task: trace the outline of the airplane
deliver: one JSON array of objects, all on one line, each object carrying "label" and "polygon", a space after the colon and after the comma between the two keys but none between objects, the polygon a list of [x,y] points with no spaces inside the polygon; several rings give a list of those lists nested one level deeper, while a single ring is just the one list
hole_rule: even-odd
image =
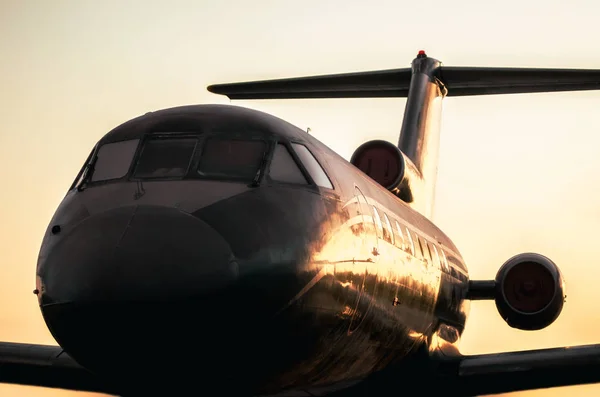
[{"label": "airplane", "polygon": [[565,281],[558,266],[543,254],[525,252],[508,259],[491,280],[472,280],[458,248],[430,219],[436,184],[442,99],[446,97],[600,89],[600,70],[475,67],[447,67],[421,50],[410,68],[215,85],[207,87],[210,92],[243,99],[407,97],[398,145],[377,139],[360,145],[348,162],[310,134],[275,116],[234,105],[191,105],[150,112],[119,125],[98,141],[51,219],[42,242],[37,265],[35,294],[46,324],[59,346],[1,342],[0,347],[0,382],[122,395],[179,394],[261,396],[366,396],[443,393],[449,396],[492,394],[600,381],[600,345],[593,345],[475,355],[461,355],[459,345],[472,300],[494,300],[500,316],[513,328],[533,331],[548,327],[560,314],[566,298]]}]

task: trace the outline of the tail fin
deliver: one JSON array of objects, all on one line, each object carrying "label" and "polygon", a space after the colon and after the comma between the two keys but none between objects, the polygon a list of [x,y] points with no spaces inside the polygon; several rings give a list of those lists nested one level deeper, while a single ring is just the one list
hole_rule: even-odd
[{"label": "tail fin", "polygon": [[443,67],[440,62],[428,56],[421,50],[409,68],[307,77],[213,85],[207,87],[210,92],[225,95],[232,99],[351,98],[408,97],[398,144],[399,149],[410,159],[421,174],[423,185],[411,205],[425,215],[430,217],[434,201],[437,172],[439,137],[441,113],[441,100],[446,96],[463,96],[566,91],[593,90],[600,89],[600,70],[473,67]]}]

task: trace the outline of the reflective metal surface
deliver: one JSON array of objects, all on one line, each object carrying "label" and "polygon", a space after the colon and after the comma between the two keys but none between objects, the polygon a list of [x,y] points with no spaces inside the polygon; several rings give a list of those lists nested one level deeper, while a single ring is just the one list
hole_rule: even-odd
[{"label": "reflective metal surface", "polygon": [[[307,185],[290,185],[263,180],[257,188],[230,181],[181,180],[144,182],[144,194],[140,196],[138,182],[119,180],[69,192],[48,228],[38,262],[39,298],[46,323],[58,342],[77,362],[126,391],[181,387],[201,381],[205,389],[262,394],[338,384],[364,378],[441,343],[456,344],[464,326],[466,308],[459,303],[468,279],[454,277],[465,268],[450,240],[424,217],[413,211],[346,162],[336,161],[335,155],[307,134],[299,134],[335,184],[333,190]],[[415,238],[447,249],[449,260],[445,267],[415,252],[411,253],[395,231],[383,234],[382,219],[398,225]],[[288,137],[267,131],[264,138],[284,140]],[[60,233],[53,233],[54,226],[60,226]],[[123,135],[134,138],[128,129]]]},{"label": "reflective metal surface", "polygon": [[438,156],[441,120],[442,101],[447,92],[445,86],[436,76],[441,64],[438,60],[426,56],[424,52],[412,61],[412,75],[398,146],[401,151],[410,159],[419,171],[422,179],[412,187],[415,199],[411,206],[430,219],[432,215],[437,177]]}]

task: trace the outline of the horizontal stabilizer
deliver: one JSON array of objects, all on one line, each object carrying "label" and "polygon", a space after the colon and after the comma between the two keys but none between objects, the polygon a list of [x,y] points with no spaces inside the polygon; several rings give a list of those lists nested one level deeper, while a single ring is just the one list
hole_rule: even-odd
[{"label": "horizontal stabilizer", "polygon": [[457,379],[457,384],[452,385],[464,396],[471,396],[504,393],[534,389],[600,382],[600,345],[585,345],[583,346],[555,348],[536,350],[467,356],[463,356],[458,362],[458,367],[454,367],[453,373],[451,377]]},{"label": "horizontal stabilizer", "polygon": [[[322,98],[363,98],[386,97],[407,97],[413,71],[411,68],[397,69],[306,77],[211,85],[207,89],[213,93],[225,95],[232,99],[279,99]],[[523,68],[467,67],[447,67],[441,66],[433,73],[448,90],[447,96],[461,96],[568,91],[591,90],[600,89],[600,70]]]},{"label": "horizontal stabilizer", "polygon": [[116,394],[108,385],[103,384],[92,374],[78,364],[58,346],[26,344],[18,343],[0,342],[0,383],[7,383],[63,389]]},{"label": "horizontal stabilizer", "polygon": [[575,91],[600,89],[600,70],[570,69],[513,68],[507,68],[457,67],[440,67],[438,78],[443,82],[448,90],[448,96],[465,96],[499,94],[535,93],[540,92]]},{"label": "horizontal stabilizer", "polygon": [[306,98],[358,98],[381,97],[407,97],[412,72],[410,68],[404,69],[397,69],[351,73],[307,77],[270,80],[225,84],[212,85],[207,88],[209,92],[225,95],[232,99],[283,99]]}]

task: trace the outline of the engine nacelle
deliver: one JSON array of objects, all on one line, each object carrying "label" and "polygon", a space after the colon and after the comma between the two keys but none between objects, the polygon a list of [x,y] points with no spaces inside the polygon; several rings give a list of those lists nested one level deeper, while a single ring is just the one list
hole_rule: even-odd
[{"label": "engine nacelle", "polygon": [[356,149],[351,158],[350,162],[382,186],[396,195],[408,204],[414,200],[415,190],[419,189],[422,182],[421,174],[409,158],[404,155],[395,145],[387,141],[381,140],[372,140],[363,144]]},{"label": "engine nacelle", "polygon": [[565,289],[564,280],[560,271],[556,264],[546,257],[535,253],[522,253],[511,258],[502,265],[495,278],[495,301],[498,311],[502,317],[511,327],[523,330],[538,330],[546,327],[555,321],[561,312],[565,301]]}]

